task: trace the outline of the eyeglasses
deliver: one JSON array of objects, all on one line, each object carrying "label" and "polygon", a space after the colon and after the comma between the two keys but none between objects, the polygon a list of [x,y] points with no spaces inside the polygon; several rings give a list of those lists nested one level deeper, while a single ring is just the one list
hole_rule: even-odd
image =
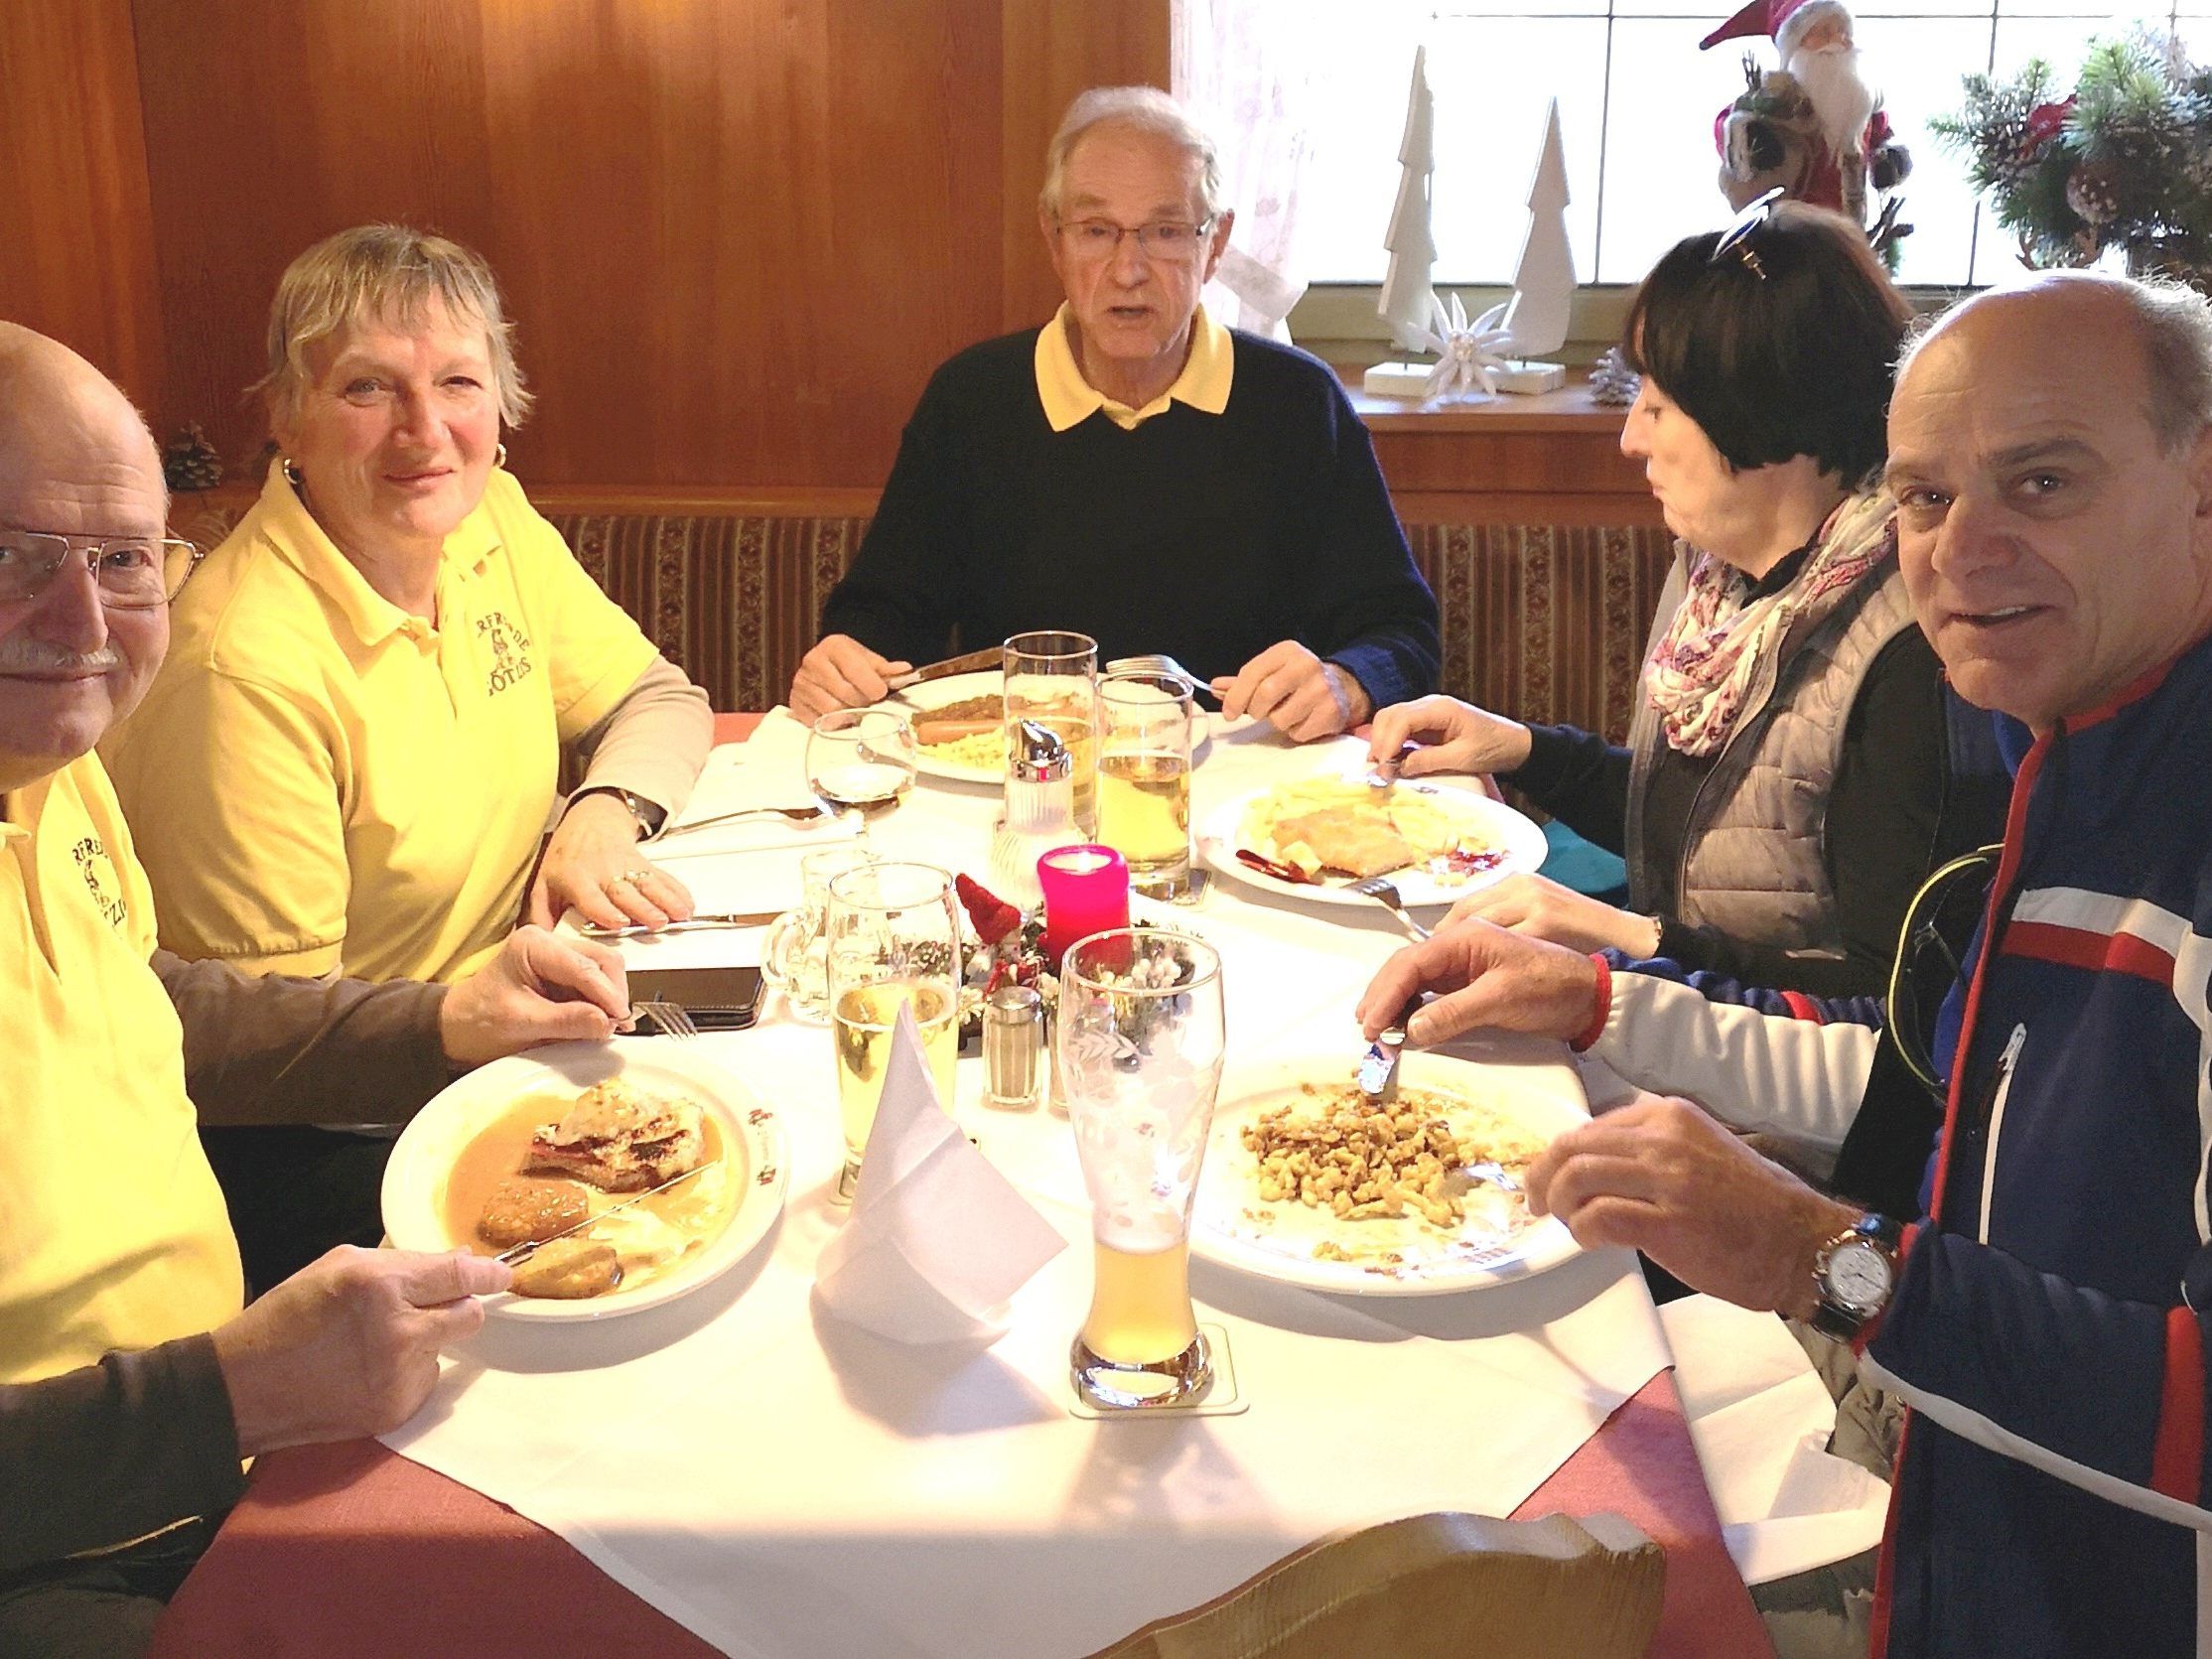
[{"label": "eyeglasses", "polygon": [[1940,1098],[1948,1091],[1932,1059],[1930,1041],[1945,998],[1966,976],[1963,953],[1986,908],[1989,885],[2003,850],[2002,844],[1992,844],[1953,860],[1931,873],[1907,908],[1886,997],[1886,1019],[1901,1058],[1916,1080]]},{"label": "eyeglasses", "polygon": [[1721,263],[1726,255],[1732,253],[1761,281],[1767,280],[1767,273],[1751,243],[1752,237],[1771,217],[1776,206],[1784,197],[1783,187],[1775,187],[1748,204],[1721,234],[1708,258],[1709,266]]},{"label": "eyeglasses", "polygon": [[100,537],[0,529],[0,604],[24,603],[38,598],[71,558],[81,555],[94,577],[102,604],[112,610],[151,609],[171,602],[206,555],[196,543],[176,538]]},{"label": "eyeglasses", "polygon": [[1185,262],[1194,256],[1213,220],[1209,218],[1198,222],[1160,221],[1127,228],[1105,218],[1085,218],[1056,225],[1063,244],[1074,258],[1088,262],[1104,261],[1116,255],[1125,236],[1135,236],[1145,257],[1163,263]]}]

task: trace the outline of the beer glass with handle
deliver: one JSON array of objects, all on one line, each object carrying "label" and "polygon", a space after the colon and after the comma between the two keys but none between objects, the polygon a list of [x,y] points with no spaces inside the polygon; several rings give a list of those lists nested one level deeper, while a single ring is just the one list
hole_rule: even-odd
[{"label": "beer glass with handle", "polygon": [[887,862],[848,870],[830,881],[824,931],[840,1112],[847,1158],[835,1194],[837,1202],[851,1201],[882,1090],[897,1019],[901,1006],[911,1005],[926,1061],[942,1106],[950,1112],[954,1098],[961,937],[953,879],[940,868],[916,863]]},{"label": "beer glass with handle", "polygon": [[1093,1207],[1095,1282],[1091,1309],[1070,1351],[1076,1391],[1092,1405],[1112,1408],[1169,1405],[1197,1395],[1212,1379],[1212,1358],[1195,1323],[1188,1288],[1188,1225],[1223,1062],[1224,1023],[1220,957],[1209,945],[1167,929],[1127,928],[1091,935],[1069,948],[1060,978],[1057,1056],[1079,1159]]},{"label": "beer glass with handle", "polygon": [[1019,738],[1016,728],[1025,719],[1043,726],[1058,734],[1069,755],[1073,817],[1082,839],[1095,839],[1098,819],[1097,796],[1097,643],[1091,636],[1070,631],[1042,630],[1012,635],[1003,642],[1003,691],[1010,760]]}]

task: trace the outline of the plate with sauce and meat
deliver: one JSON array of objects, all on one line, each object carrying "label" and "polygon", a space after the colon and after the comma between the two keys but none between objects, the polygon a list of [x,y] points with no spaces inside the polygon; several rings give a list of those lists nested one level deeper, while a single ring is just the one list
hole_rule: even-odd
[{"label": "plate with sauce and meat", "polygon": [[619,1040],[606,1044],[558,1044],[495,1061],[459,1079],[418,1112],[395,1144],[380,1192],[385,1229],[396,1247],[429,1251],[463,1249],[486,1256],[541,1240],[516,1263],[513,1292],[486,1300],[492,1316],[534,1320],[593,1319],[643,1311],[700,1289],[746,1257],[771,1229],[783,1205],[788,1179],[785,1140],[778,1116],[733,1074],[688,1050],[651,1040]]}]

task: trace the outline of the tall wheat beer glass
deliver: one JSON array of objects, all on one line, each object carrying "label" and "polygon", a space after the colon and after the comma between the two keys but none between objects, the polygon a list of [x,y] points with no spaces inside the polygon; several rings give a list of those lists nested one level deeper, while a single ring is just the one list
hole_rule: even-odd
[{"label": "tall wheat beer glass", "polygon": [[1194,1320],[1187,1281],[1188,1223],[1222,1067],[1224,1028],[1220,957],[1209,945],[1176,932],[1132,927],[1092,935],[1069,948],[1059,983],[1058,1062],[1093,1214],[1095,1281],[1093,1304],[1070,1352],[1076,1390],[1093,1405],[1118,1408],[1170,1404],[1198,1394],[1212,1379],[1212,1358]]}]

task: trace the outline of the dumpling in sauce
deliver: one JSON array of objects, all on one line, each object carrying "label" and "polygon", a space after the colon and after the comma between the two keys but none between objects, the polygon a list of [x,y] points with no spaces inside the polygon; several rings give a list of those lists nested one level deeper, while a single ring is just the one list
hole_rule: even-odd
[{"label": "dumpling in sauce", "polygon": [[584,1190],[574,1183],[509,1178],[493,1188],[475,1229],[484,1241],[502,1249],[550,1237],[584,1221],[589,1210]]},{"label": "dumpling in sauce", "polygon": [[542,1247],[514,1267],[511,1290],[517,1295],[556,1300],[584,1300],[612,1291],[621,1282],[622,1272],[619,1256],[613,1246],[586,1236],[556,1240]]}]

